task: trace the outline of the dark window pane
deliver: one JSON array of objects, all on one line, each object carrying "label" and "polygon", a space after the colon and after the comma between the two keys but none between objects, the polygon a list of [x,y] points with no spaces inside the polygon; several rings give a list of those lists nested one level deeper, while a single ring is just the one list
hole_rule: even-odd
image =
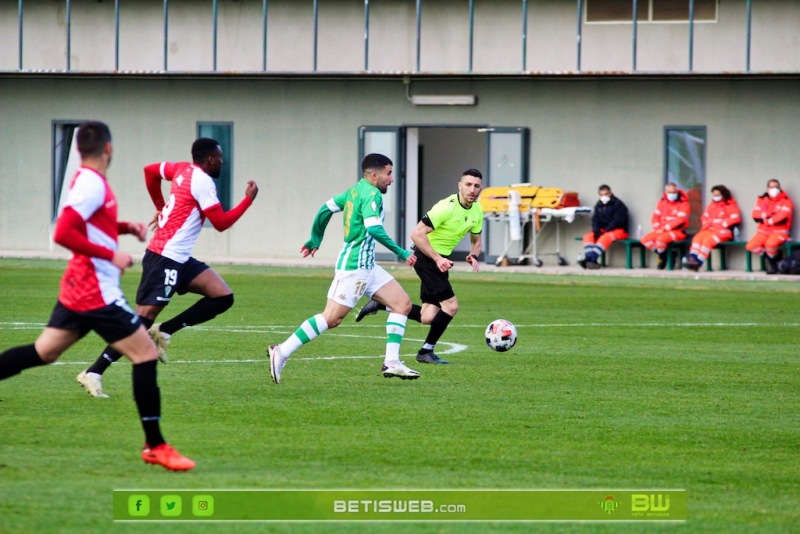
[{"label": "dark window pane", "polygon": [[[653,0],[653,21],[689,21],[689,0]],[[694,20],[699,21],[716,20],[716,16],[717,0],[694,0]]]},{"label": "dark window pane", "polygon": [[233,151],[233,123],[198,123],[198,137],[205,137],[214,139],[218,141],[223,153],[223,165],[220,177],[215,181],[217,188],[217,192],[222,208],[227,211],[231,208],[232,173]]},{"label": "dark window pane", "polygon": [[[633,18],[633,0],[587,0],[586,17],[586,22],[631,22]],[[637,21],[646,21],[648,16],[648,0],[637,0]]]}]

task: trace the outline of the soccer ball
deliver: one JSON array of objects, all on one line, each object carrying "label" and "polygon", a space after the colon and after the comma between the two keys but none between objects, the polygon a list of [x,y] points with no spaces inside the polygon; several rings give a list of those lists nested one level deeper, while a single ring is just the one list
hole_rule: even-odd
[{"label": "soccer ball", "polygon": [[485,331],[485,337],[487,345],[496,352],[504,352],[513,348],[517,340],[517,331],[515,326],[509,321],[502,319],[497,319],[489,324]]}]

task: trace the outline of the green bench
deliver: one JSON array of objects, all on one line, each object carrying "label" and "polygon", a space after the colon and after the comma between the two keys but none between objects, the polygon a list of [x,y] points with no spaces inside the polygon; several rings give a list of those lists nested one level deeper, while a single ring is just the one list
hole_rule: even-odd
[{"label": "green bench", "polygon": [[[712,251],[719,249],[720,263],[719,270],[727,270],[726,251],[729,247],[736,246],[745,246],[747,241],[726,241],[718,244]],[[800,249],[800,242],[796,241],[788,241],[783,244],[784,253],[784,257],[790,257],[796,249]],[[752,252],[745,250],[746,272],[752,272]],[[761,272],[766,270],[765,255],[759,255]],[[705,267],[707,271],[712,271],[712,258],[710,255]]]},{"label": "green bench", "polygon": [[[726,241],[718,244],[713,249],[706,262],[706,271],[713,271],[713,251],[718,249],[719,261],[719,270],[723,271],[728,269],[727,260],[727,249],[730,247],[740,246],[744,247],[747,242],[745,241]],[[752,254],[749,250],[745,250],[746,272],[752,272]]]},{"label": "green bench", "polygon": [[[631,239],[630,238],[614,241],[612,245],[618,243],[624,245],[626,250],[626,269],[633,269],[633,250],[638,248],[639,254],[639,268],[646,268],[646,256],[647,248],[637,239]],[[667,250],[667,270],[673,270],[675,262],[680,260],[686,253],[691,242],[690,240],[682,240],[680,241],[675,241],[669,244]],[[600,265],[606,267],[606,255],[604,251],[600,258]],[[582,242],[582,236],[574,239]]]},{"label": "green bench", "polygon": [[[745,246],[748,241],[726,241],[718,244],[712,251],[705,263],[707,271],[713,271],[713,251],[717,249],[719,257],[719,270],[723,271],[728,269],[727,256],[727,249],[731,247]],[[623,244],[626,250],[626,269],[633,269],[633,249],[639,249],[639,268],[646,268],[646,249],[638,239],[624,239],[613,242]],[[667,249],[667,270],[673,270],[677,262],[680,266],[680,259],[687,255],[691,240],[687,239],[670,243]],[[784,245],[785,257],[792,255],[795,250],[800,248],[800,241],[787,241]],[[752,272],[752,252],[745,250],[745,272]],[[761,271],[766,271],[765,257],[760,255],[760,267]],[[600,263],[604,268],[606,265],[606,256],[604,252],[600,258]],[[582,241],[582,237],[576,237],[575,241]]]}]

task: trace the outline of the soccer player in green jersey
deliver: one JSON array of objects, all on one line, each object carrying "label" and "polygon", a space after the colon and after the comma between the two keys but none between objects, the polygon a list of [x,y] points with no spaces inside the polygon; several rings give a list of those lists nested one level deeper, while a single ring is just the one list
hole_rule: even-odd
[{"label": "soccer player in green jersey", "polygon": [[[459,309],[458,301],[449,280],[449,271],[455,263],[449,258],[453,250],[466,234],[470,234],[471,249],[466,259],[475,272],[479,270],[478,257],[482,251],[481,237],[483,217],[483,211],[477,200],[482,187],[482,174],[477,169],[469,169],[463,172],[458,184],[458,193],[449,196],[435,204],[426,214],[411,233],[417,261],[414,267],[421,281],[420,297],[423,305],[413,305],[408,318],[431,326],[425,341],[416,358],[417,362],[443,364],[448,363],[435,354],[434,348]],[[356,321],[387,307],[373,299],[365,305],[357,316]]]},{"label": "soccer player in green jersey", "polygon": [[410,298],[399,283],[385,270],[375,263],[375,246],[378,241],[412,267],[417,259],[412,251],[404,249],[393,241],[383,227],[384,212],[381,198],[393,181],[393,162],[382,154],[368,154],[362,161],[362,179],[347,191],[330,199],[321,207],[314,220],[310,239],[300,248],[303,257],[313,256],[320,246],[327,226],[333,214],[341,211],[343,215],[344,245],[336,261],[335,276],[327,295],[328,300],[324,310],[303,322],[297,330],[282,343],[269,346],[270,372],[274,383],[280,383],[283,369],[291,354],[329,329],[337,327],[364,294],[391,308],[386,327],[386,350],[382,373],[386,378],[417,379],[420,373],[405,366],[399,359],[399,351],[411,306]]}]

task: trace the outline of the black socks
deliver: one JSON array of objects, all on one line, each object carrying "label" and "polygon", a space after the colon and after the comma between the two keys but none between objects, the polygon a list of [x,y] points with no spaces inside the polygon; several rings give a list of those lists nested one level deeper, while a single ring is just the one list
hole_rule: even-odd
[{"label": "black socks", "polygon": [[[105,347],[102,355],[85,371],[88,373],[94,373],[102,375],[110,365],[120,359],[123,355],[109,345]],[[154,321],[145,317],[139,316],[140,321],[144,325],[145,329],[149,329],[152,325]]]},{"label": "black socks", "polygon": [[160,431],[159,421],[161,415],[160,406],[160,392],[157,382],[157,360],[132,365],[132,382],[134,399],[140,416],[147,443],[151,448],[162,445],[165,441]]},{"label": "black socks", "polygon": [[192,326],[206,322],[214,318],[228,309],[234,304],[234,296],[231,294],[225,296],[212,298],[208,297],[204,297],[187,309],[175,317],[165,322],[160,325],[160,331],[167,334],[171,335],[186,326]]},{"label": "black socks", "polygon": [[45,365],[45,363],[38,354],[33,344],[15,347],[7,350],[0,355],[0,380],[14,376],[18,374],[22,371],[29,368]]}]

